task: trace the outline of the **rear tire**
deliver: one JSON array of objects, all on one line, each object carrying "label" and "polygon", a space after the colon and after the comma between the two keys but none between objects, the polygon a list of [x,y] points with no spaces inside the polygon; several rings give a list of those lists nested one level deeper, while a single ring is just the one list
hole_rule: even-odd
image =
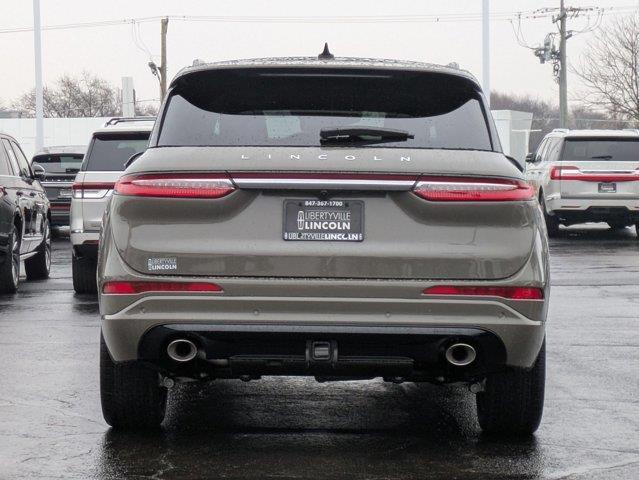
[{"label": "rear tire", "polygon": [[19,232],[14,224],[7,240],[7,245],[10,249],[6,257],[0,266],[0,293],[12,294],[17,292],[19,282],[20,268],[20,237]]},{"label": "rear tire", "polygon": [[45,220],[44,234],[44,238],[41,245],[38,248],[38,253],[34,256],[25,261],[25,272],[28,280],[37,280],[49,278],[51,263],[51,231],[49,222]]},{"label": "rear tire", "polygon": [[545,362],[546,354],[545,339],[534,365],[530,370],[516,369],[509,369],[505,372],[488,376],[486,380],[485,390],[477,394],[476,400],[479,423],[484,432],[491,434],[526,436],[530,435],[536,431],[540,423],[543,412],[545,385]]},{"label": "rear tire", "polygon": [[87,257],[78,257],[74,254],[72,257],[72,268],[73,286],[76,293],[97,293],[97,282],[96,278],[97,262],[95,259]]},{"label": "rear tire", "polygon": [[129,362],[121,364],[114,363],[111,358],[102,334],[100,340],[100,382],[101,404],[104,418],[107,423],[115,429],[130,430],[146,430],[159,428],[164,418],[166,409],[167,389],[159,386],[159,377],[157,372],[137,362]]}]

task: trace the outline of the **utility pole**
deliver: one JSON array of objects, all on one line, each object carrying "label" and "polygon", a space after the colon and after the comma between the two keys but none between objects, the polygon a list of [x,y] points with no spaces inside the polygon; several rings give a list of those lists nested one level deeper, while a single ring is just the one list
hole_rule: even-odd
[{"label": "utility pole", "polygon": [[[565,0],[560,0],[560,8],[542,8],[535,11],[533,15],[553,13],[552,20],[558,27],[558,32],[552,32],[546,35],[543,46],[533,48],[523,43],[523,38],[518,36],[518,41],[524,46],[533,49],[534,53],[539,59],[541,63],[552,62],[554,75],[559,84],[560,127],[565,129],[568,125],[568,100],[567,77],[568,73],[567,54],[567,41],[575,35],[592,31],[599,25],[603,12],[602,7],[565,7]],[[578,31],[568,30],[567,22],[580,16],[582,14],[596,14],[596,19],[593,24],[588,19],[588,25],[583,29]],[[555,45],[555,37],[559,35],[559,49]],[[521,22],[521,15],[518,20]]]},{"label": "utility pole", "polygon": [[483,0],[482,15],[482,53],[483,65],[482,69],[483,85],[482,85],[489,107],[491,94],[490,89],[490,37],[489,11],[490,9],[489,0]]},{"label": "utility pole", "polygon": [[161,20],[161,65],[159,66],[160,86],[160,101],[163,101],[166,94],[167,86],[167,47],[166,42],[169,20],[167,16]]},{"label": "utility pole", "polygon": [[35,147],[36,152],[42,149],[44,142],[43,102],[42,66],[41,49],[41,28],[40,5],[40,0],[33,0],[34,30],[34,47],[35,69],[35,104],[36,124]]},{"label": "utility pole", "polygon": [[565,8],[564,0],[560,0],[560,10],[558,18],[559,24],[560,43],[559,50],[559,85],[560,107],[560,128],[566,128],[568,124],[568,112],[567,89],[567,76],[568,72],[567,63],[567,54],[566,50],[567,44],[567,31],[566,27],[567,19],[567,14]]}]

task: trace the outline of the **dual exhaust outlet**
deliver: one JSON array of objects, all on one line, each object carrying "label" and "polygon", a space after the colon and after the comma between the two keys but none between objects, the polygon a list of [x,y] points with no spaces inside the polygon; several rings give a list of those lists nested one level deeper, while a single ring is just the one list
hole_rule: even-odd
[{"label": "dual exhaust outlet", "polygon": [[[460,367],[469,365],[475,361],[477,354],[474,347],[465,343],[454,343],[447,348],[445,352],[445,357],[447,362],[452,365]],[[171,341],[167,348],[167,354],[174,362],[184,363],[192,361],[197,355],[198,349],[194,342],[188,339],[181,338]]]}]

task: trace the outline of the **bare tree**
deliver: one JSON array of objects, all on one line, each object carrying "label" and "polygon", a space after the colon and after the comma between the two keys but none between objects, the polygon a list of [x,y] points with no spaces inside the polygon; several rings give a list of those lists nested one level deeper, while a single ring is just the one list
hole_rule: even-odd
[{"label": "bare tree", "polygon": [[[99,117],[119,115],[121,110],[119,103],[120,91],[104,80],[85,72],[79,77],[63,76],[56,83],[54,88],[44,87],[44,116],[49,117]],[[25,111],[30,115],[35,115],[35,89],[22,96],[13,103],[13,107]]]},{"label": "bare tree", "polygon": [[617,17],[604,28],[599,29],[595,39],[589,42],[578,66],[573,68],[574,73],[579,76],[587,88],[587,92],[583,97],[582,102],[591,108],[608,111],[611,115],[639,120],[639,16]]}]

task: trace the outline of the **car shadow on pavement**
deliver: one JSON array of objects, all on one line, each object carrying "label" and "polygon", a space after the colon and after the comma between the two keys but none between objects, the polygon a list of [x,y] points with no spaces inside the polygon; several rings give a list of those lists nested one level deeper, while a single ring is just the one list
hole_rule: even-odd
[{"label": "car shadow on pavement", "polygon": [[[137,434],[108,431],[104,436],[100,458],[99,478],[111,478],[141,475],[183,478],[220,477],[245,478],[443,478],[513,477],[535,478],[540,470],[542,454],[535,439],[499,441],[482,436],[475,419],[474,396],[465,389],[412,384],[394,385],[379,381],[318,384],[309,379],[289,378],[271,378],[247,384],[236,381],[216,381],[204,386],[182,385],[171,392],[169,407],[163,429],[157,433]],[[506,462],[509,474],[504,475]]]}]

